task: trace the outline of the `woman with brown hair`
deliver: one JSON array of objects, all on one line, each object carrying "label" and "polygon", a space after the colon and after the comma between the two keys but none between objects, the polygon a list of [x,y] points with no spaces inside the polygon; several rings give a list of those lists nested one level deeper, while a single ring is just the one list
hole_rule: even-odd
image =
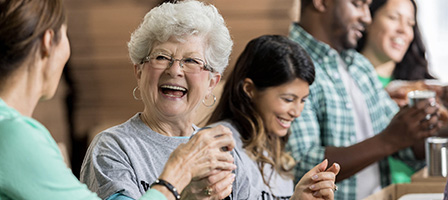
[{"label": "woman with brown hair", "polygon": [[235,67],[224,87],[222,97],[216,109],[212,114],[209,123],[215,123],[210,126],[223,125],[230,128],[236,141],[236,150],[242,153],[243,167],[248,169],[251,184],[255,186],[264,199],[333,199],[333,193],[336,188],[334,184],[335,178],[339,170],[339,165],[335,164],[326,170],[328,164],[326,160],[312,169],[300,180],[298,184],[294,187],[291,175],[291,171],[296,162],[284,149],[289,136],[289,128],[292,121],[300,115],[309,92],[309,86],[314,82],[314,67],[311,59],[305,51],[296,43],[283,36],[265,35],[250,41],[238,59]]}]

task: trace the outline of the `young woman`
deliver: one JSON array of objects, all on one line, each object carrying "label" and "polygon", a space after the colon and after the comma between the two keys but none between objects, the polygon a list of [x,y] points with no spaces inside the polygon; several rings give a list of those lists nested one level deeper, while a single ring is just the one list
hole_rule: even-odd
[{"label": "young woman", "polygon": [[[370,10],[372,18],[372,22],[366,29],[366,34],[360,39],[358,49],[373,65],[380,81],[392,98],[396,101],[399,106],[403,106],[407,104],[407,93],[412,90],[423,90],[432,89],[437,91],[439,97],[443,103],[448,105],[448,87],[428,86],[421,80],[434,78],[429,72],[426,57],[426,51],[419,28],[416,17],[417,13],[417,7],[414,0],[374,0],[370,6]],[[403,183],[411,181],[411,175],[417,170],[424,166],[420,165],[422,164],[411,167],[407,164],[392,157],[389,157],[391,172],[392,183]],[[442,120],[446,120],[446,110],[442,105],[439,111]],[[388,84],[395,80],[406,80],[405,84]]]},{"label": "young woman", "polygon": [[243,159],[244,167],[250,169],[251,184],[256,186],[264,199],[333,199],[335,177],[339,171],[339,165],[335,164],[325,172],[328,163],[325,161],[306,174],[294,188],[290,172],[296,161],[284,150],[289,134],[288,130],[292,121],[300,115],[309,92],[309,86],[314,80],[314,67],[312,61],[306,52],[296,43],[283,36],[265,35],[250,41],[238,59],[235,67],[224,87],[222,98],[208,123],[212,123],[226,126],[232,130],[236,143],[236,150],[246,154],[240,155]]}]

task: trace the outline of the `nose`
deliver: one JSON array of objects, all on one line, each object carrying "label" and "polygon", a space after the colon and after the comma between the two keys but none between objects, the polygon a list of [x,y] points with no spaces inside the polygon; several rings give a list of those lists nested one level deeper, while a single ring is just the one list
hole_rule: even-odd
[{"label": "nose", "polygon": [[[181,59],[173,59],[172,62],[169,63],[169,65],[165,71],[168,74],[173,77],[178,76],[183,76],[184,72],[183,73],[183,68]],[[177,62],[175,61],[178,61],[178,64],[176,64]]]},{"label": "nose", "polygon": [[401,20],[400,20],[398,25],[397,32],[401,33],[405,33],[411,35],[413,34],[413,27],[409,25],[407,21],[405,20],[407,19],[403,19]]},{"label": "nose", "polygon": [[302,106],[299,102],[299,104],[293,104],[289,110],[289,115],[293,118],[298,118],[300,115],[303,108],[303,104]]},{"label": "nose", "polygon": [[398,33],[405,33],[405,28],[406,30],[405,25],[403,21],[400,21],[398,24],[397,29],[396,29]]},{"label": "nose", "polygon": [[371,24],[372,20],[370,12],[369,5],[368,6],[367,4],[363,6],[361,19],[362,23],[366,26]]}]

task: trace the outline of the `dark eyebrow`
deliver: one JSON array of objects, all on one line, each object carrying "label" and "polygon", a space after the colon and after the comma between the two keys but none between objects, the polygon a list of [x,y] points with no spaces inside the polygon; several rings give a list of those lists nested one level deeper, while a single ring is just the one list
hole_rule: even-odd
[{"label": "dark eyebrow", "polygon": [[[295,98],[298,98],[298,96],[294,94],[290,93],[284,93],[280,95],[285,96],[286,95],[287,96],[291,96]],[[302,98],[307,98],[309,95],[309,93],[305,95],[301,98],[304,99]]]}]

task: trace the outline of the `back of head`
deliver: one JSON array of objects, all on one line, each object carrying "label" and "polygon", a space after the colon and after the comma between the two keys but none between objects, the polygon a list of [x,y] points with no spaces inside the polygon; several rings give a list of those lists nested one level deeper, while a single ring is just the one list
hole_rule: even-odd
[{"label": "back of head", "polygon": [[60,29],[63,24],[66,23],[66,17],[61,0],[0,0],[0,83],[4,81],[8,76],[26,62],[33,59],[36,54],[42,38],[46,30],[52,29],[55,33],[55,43],[59,42],[60,36]]},{"label": "back of head", "polygon": [[193,0],[179,1],[175,3],[167,2],[153,9],[147,13],[139,27],[134,31],[128,44],[129,52],[133,64],[139,64],[146,55],[147,57],[156,42],[166,42],[171,37],[176,37],[180,42],[185,36],[195,35],[204,37],[207,46],[205,54],[206,62],[216,71],[222,73],[227,66],[233,43],[223,18],[218,11],[213,5],[207,5],[201,2]]}]

